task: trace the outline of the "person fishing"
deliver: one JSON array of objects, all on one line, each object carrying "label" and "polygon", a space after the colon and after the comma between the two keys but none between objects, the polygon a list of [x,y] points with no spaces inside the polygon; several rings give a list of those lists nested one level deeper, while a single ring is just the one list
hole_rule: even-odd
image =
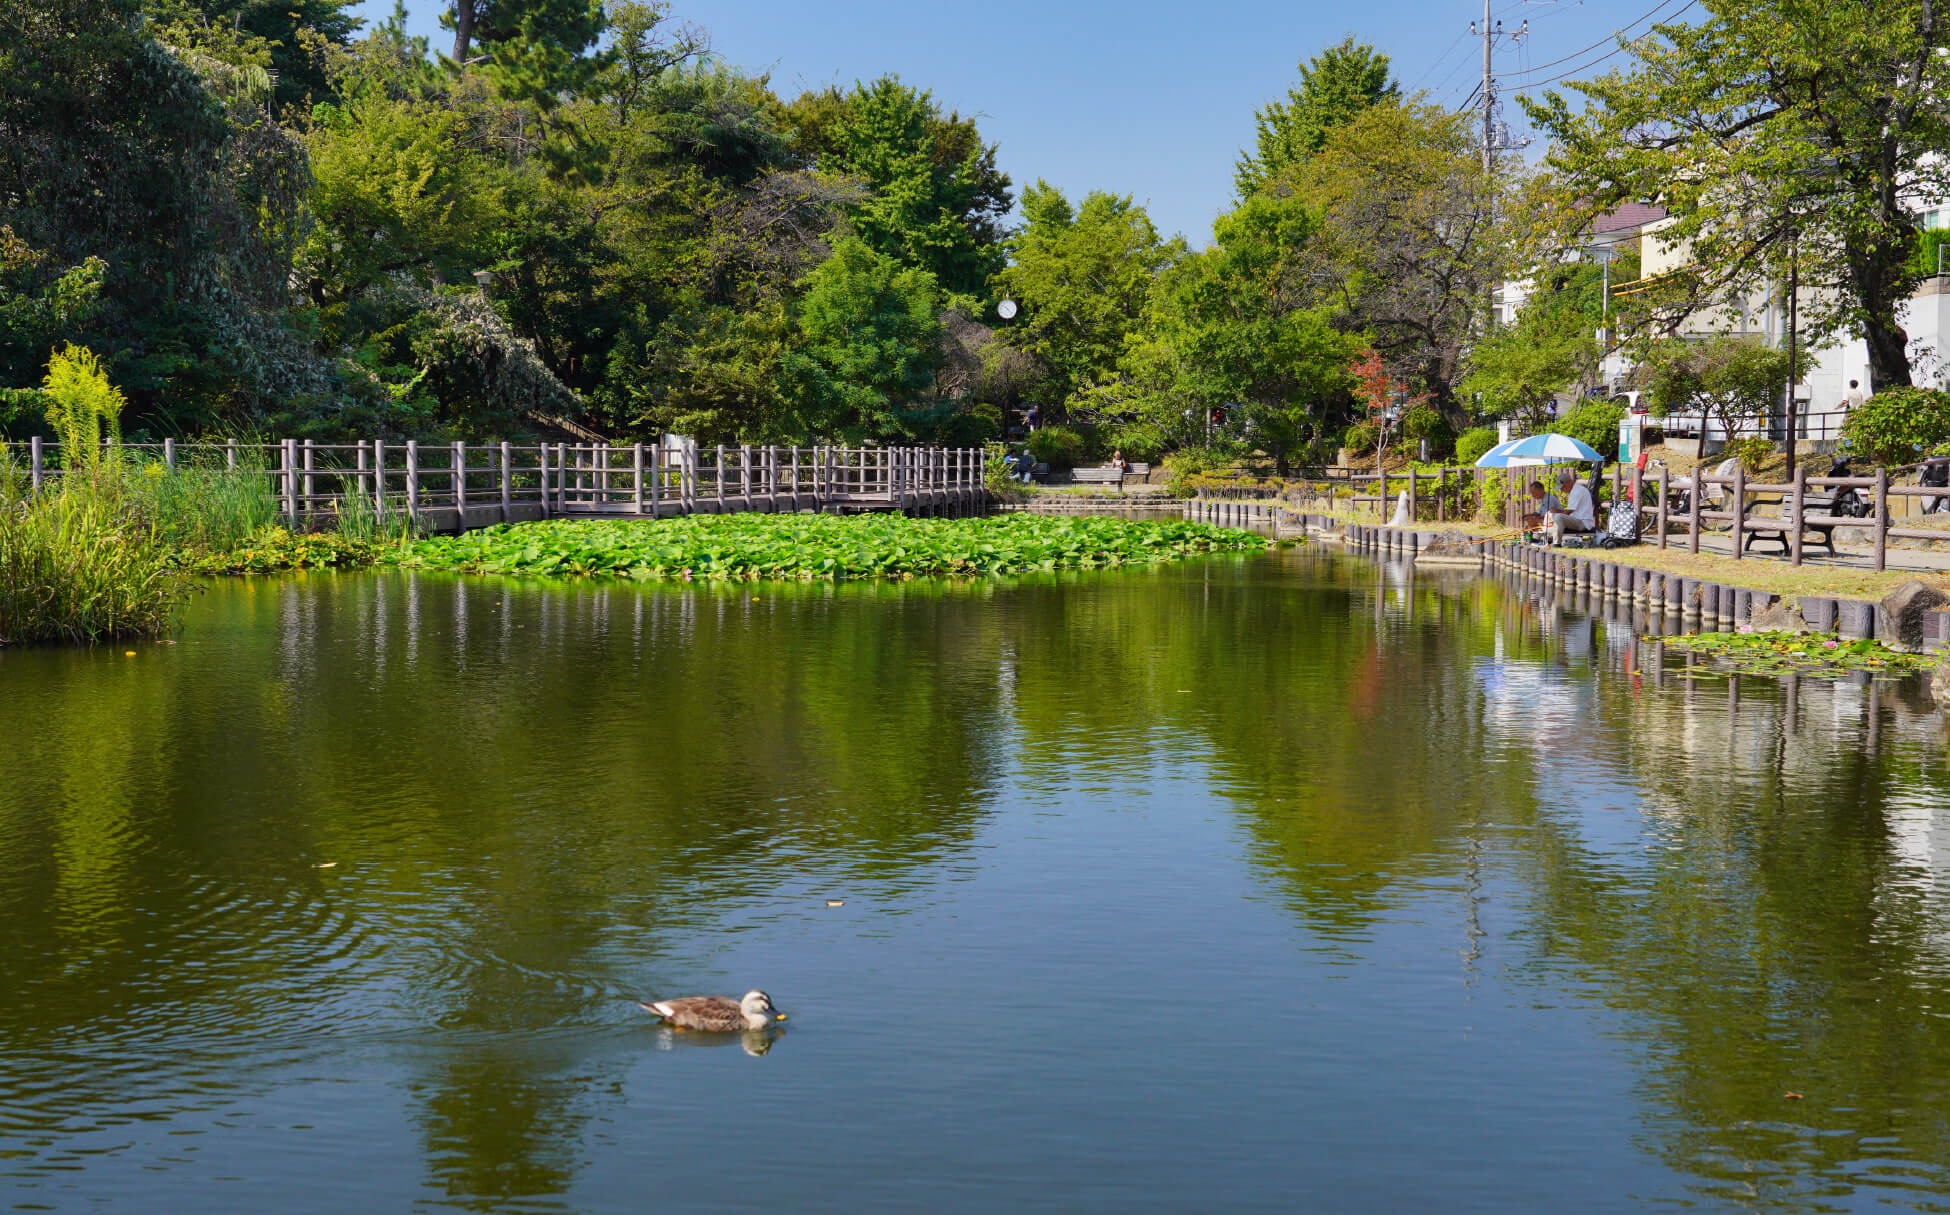
[{"label": "person fishing", "polygon": [[1543,525],[1551,531],[1553,543],[1561,545],[1566,534],[1575,533],[1589,533],[1595,529],[1595,504],[1590,487],[1579,479],[1573,470],[1566,468],[1559,472],[1557,479],[1559,491],[1564,495],[1565,507],[1545,512]]},{"label": "person fishing", "polygon": [[1534,509],[1528,511],[1522,516],[1521,526],[1525,529],[1539,529],[1546,526],[1545,521],[1549,514],[1562,509],[1561,504],[1555,495],[1549,493],[1542,481],[1530,481],[1527,492]]}]

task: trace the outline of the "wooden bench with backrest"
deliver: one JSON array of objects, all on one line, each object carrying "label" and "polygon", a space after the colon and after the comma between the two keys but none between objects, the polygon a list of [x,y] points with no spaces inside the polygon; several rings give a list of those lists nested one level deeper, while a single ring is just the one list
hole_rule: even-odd
[{"label": "wooden bench with backrest", "polygon": [[[1742,511],[1742,529],[1752,540],[1770,539],[1778,543],[1783,554],[1791,552],[1790,535],[1795,526],[1791,500],[1780,499],[1781,514],[1775,517],[1753,515],[1752,508],[1762,504],[1756,500]],[[1836,555],[1832,533],[1838,524],[1825,518],[1810,518],[1815,515],[1831,516],[1836,500],[1834,495],[1804,494],[1800,529],[1804,545],[1811,539],[1827,550],[1829,555]]]},{"label": "wooden bench with backrest", "polygon": [[1133,463],[1122,470],[1109,466],[1087,468],[1083,467],[1074,468],[1071,473],[1072,480],[1079,484],[1098,484],[1121,485],[1126,478],[1144,479],[1149,473],[1150,465]]}]

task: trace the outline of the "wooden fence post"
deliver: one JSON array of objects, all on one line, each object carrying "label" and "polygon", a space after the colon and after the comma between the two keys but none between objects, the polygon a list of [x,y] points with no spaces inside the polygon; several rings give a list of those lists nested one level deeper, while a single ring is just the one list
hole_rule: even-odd
[{"label": "wooden fence post", "polygon": [[311,514],[315,506],[315,482],[314,477],[315,459],[314,440],[303,440],[302,477],[303,493],[301,499],[301,510],[307,515]]},{"label": "wooden fence post", "polygon": [[1733,474],[1732,501],[1732,515],[1733,554],[1735,561],[1744,557],[1744,508],[1745,472],[1743,464],[1737,463]]},{"label": "wooden fence post", "polygon": [[1411,528],[1418,517],[1417,512],[1417,486],[1419,479],[1419,475],[1412,466],[1408,475],[1408,517]]},{"label": "wooden fence post", "polygon": [[[1797,463],[1791,489],[1789,507],[1792,523],[1788,538],[1791,565],[1800,566],[1803,561],[1803,542],[1806,470],[1804,465]],[[1789,435],[1789,443],[1794,441]]]},{"label": "wooden fence post", "polygon": [[226,469],[234,472],[238,466],[238,461],[237,457],[238,447],[235,439],[228,439],[225,444],[226,450]]},{"label": "wooden fence post", "polygon": [[1703,465],[1697,465],[1693,473],[1689,523],[1690,529],[1689,552],[1695,554],[1699,553],[1702,522],[1701,513],[1705,490]]},{"label": "wooden fence post", "polygon": [[166,470],[172,473],[176,472],[176,456],[174,439],[166,436],[163,441],[163,458]]},{"label": "wooden fence post", "polygon": [[457,514],[456,523],[457,530],[465,530],[466,522],[466,446],[464,441],[456,440],[452,445],[451,485]]},{"label": "wooden fence post", "polygon": [[508,521],[511,512],[513,491],[512,448],[511,442],[504,440],[499,444],[499,479],[500,497],[504,522]]},{"label": "wooden fence post", "polygon": [[635,514],[641,516],[645,513],[646,501],[644,445],[640,442],[634,442],[632,448],[632,460]]},{"label": "wooden fence post", "polygon": [[357,496],[365,500],[365,483],[368,471],[369,449],[364,441],[354,441],[356,474],[349,491],[346,486],[343,474],[339,477],[339,500],[335,505],[335,513],[342,517],[352,497]]},{"label": "wooden fence post", "polygon": [[405,454],[406,468],[406,508],[408,517],[416,526],[419,521],[419,508],[420,504],[418,446],[416,440],[407,440]]},{"label": "wooden fence post", "polygon": [[284,503],[284,513],[292,528],[297,528],[297,457],[296,440],[286,439],[281,441],[280,458],[282,469],[282,487]]},{"label": "wooden fence post", "polygon": [[1878,572],[1886,570],[1887,535],[1889,527],[1888,469],[1880,466],[1876,469],[1875,488],[1874,567]]},{"label": "wooden fence post", "polygon": [[386,514],[385,503],[385,442],[379,438],[372,441],[373,489],[373,505],[376,518],[383,520]]},{"label": "wooden fence post", "polygon": [[38,435],[30,437],[29,443],[30,459],[30,485],[33,490],[38,491],[42,488],[45,476],[45,463],[42,438]]},{"label": "wooden fence post", "polygon": [[1662,464],[1659,474],[1657,489],[1657,547],[1663,551],[1667,546],[1669,489],[1669,469]]}]

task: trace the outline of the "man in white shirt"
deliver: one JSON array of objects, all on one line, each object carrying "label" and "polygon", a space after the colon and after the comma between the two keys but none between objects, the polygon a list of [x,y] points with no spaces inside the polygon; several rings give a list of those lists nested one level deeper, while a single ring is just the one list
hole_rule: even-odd
[{"label": "man in white shirt", "polygon": [[1574,471],[1566,469],[1558,474],[1558,484],[1567,504],[1565,510],[1549,512],[1545,516],[1545,525],[1551,530],[1554,544],[1562,544],[1566,533],[1589,533],[1595,529],[1595,506],[1589,486],[1579,479]]}]

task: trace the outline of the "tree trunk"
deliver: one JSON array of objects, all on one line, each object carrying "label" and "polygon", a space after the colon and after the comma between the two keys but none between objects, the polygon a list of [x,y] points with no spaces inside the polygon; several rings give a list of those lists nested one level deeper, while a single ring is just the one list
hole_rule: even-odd
[{"label": "tree trunk", "polygon": [[1871,309],[1863,329],[1869,357],[1870,386],[1876,393],[1895,387],[1912,386],[1911,368],[1907,351],[1907,333],[1894,319],[1893,309]]},{"label": "tree trunk", "polygon": [[468,57],[475,20],[475,9],[477,0],[457,0],[455,7],[455,40],[452,58],[456,64],[464,64]]}]

